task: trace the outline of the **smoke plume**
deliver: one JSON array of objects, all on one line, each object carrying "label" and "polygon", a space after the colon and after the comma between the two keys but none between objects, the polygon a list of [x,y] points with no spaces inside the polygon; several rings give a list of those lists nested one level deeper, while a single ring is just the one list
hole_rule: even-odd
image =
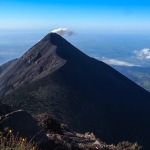
[{"label": "smoke plume", "polygon": [[65,35],[71,36],[75,33],[74,32],[69,30],[66,28],[57,28],[59,29],[52,30],[51,33],[56,33],[62,36]]}]

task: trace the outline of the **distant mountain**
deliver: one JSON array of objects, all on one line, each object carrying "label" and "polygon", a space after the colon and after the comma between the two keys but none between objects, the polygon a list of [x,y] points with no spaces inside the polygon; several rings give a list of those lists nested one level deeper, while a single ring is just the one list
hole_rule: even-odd
[{"label": "distant mountain", "polygon": [[146,147],[150,147],[149,140],[150,142],[150,93],[145,90],[106,64],[93,58],[89,57],[80,51],[60,36],[54,33],[50,33],[30,49],[20,58],[7,63],[0,67],[0,93],[1,101],[12,106],[16,109],[22,108],[33,114],[37,114],[46,112],[56,119],[69,125],[71,129],[83,132],[88,131],[93,132],[103,140],[109,143],[117,143],[126,140],[133,142],[138,142]]},{"label": "distant mountain", "polygon": [[140,67],[136,66],[138,67],[133,67],[117,66],[111,66],[121,73],[127,77],[131,80],[145,89],[150,92],[150,68],[148,67],[144,67],[138,66]]}]

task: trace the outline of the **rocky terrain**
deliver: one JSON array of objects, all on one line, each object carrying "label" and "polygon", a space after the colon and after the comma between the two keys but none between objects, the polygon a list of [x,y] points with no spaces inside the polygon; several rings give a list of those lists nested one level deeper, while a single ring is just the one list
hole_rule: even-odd
[{"label": "rocky terrain", "polygon": [[150,147],[149,143],[150,139],[150,93],[146,91],[119,73],[109,66],[102,62],[89,57],[76,48],[60,36],[54,33],[50,33],[30,49],[21,57],[5,64],[0,67],[0,101],[11,106],[15,110],[22,109],[33,115],[36,115],[46,113],[58,121],[68,125],[72,131],[83,132],[93,132],[95,136],[100,138],[107,143],[111,144],[112,143],[116,144],[122,141],[130,141],[133,143],[137,142],[145,148]]},{"label": "rocky terrain", "polygon": [[122,150],[139,150],[143,148],[136,143],[122,142],[116,145],[112,144],[109,145],[101,141],[100,139],[96,138],[94,134],[88,132],[84,134],[79,133],[71,131],[67,125],[63,124],[61,124],[47,114],[43,114],[37,115],[33,117],[28,113],[27,112],[22,110],[12,111],[9,106],[2,104],[0,106],[1,113],[0,111],[0,131],[4,133],[6,130],[11,129],[11,131],[13,135],[17,135],[21,137],[26,138],[28,141],[31,140],[37,143],[38,143],[36,149],[43,150]]}]

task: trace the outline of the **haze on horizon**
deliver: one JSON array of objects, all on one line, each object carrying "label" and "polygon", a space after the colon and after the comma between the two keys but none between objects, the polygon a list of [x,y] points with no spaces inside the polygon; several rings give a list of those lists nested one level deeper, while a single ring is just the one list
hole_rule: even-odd
[{"label": "haze on horizon", "polygon": [[95,1],[89,0],[77,0],[73,1],[65,0],[20,0],[0,0],[0,29],[44,29],[64,27],[74,29],[89,30],[96,31],[98,30],[112,32],[146,32],[144,33],[150,32],[150,27],[149,29],[150,23],[150,1],[136,0],[137,1],[131,0],[121,0],[123,1],[117,0],[99,0]]}]

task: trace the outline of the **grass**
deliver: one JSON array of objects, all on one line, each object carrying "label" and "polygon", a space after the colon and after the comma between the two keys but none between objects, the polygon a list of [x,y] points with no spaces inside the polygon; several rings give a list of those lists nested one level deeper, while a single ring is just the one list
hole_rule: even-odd
[{"label": "grass", "polygon": [[9,130],[5,133],[0,131],[0,150],[38,150],[37,144],[31,141],[27,141],[27,139],[22,137],[17,136],[19,135],[14,135],[12,132],[14,131],[10,130]]}]

